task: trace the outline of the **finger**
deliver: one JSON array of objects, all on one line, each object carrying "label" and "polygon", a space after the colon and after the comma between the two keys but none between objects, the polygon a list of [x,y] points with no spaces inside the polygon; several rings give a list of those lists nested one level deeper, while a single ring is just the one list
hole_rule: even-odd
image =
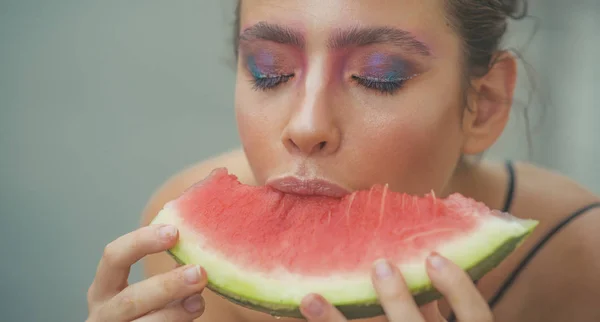
[{"label": "finger", "polygon": [[460,267],[438,254],[432,254],[427,261],[427,270],[434,286],[446,299],[455,313],[458,321],[465,322],[489,322],[493,321],[493,317],[490,308],[485,300],[479,292],[469,276]]},{"label": "finger", "polygon": [[174,322],[187,322],[199,317],[204,313],[205,307],[205,302],[201,294],[195,294],[181,301],[178,301],[161,309],[134,320],[136,322],[161,322],[165,321]]},{"label": "finger", "polygon": [[105,313],[110,314],[113,320],[129,320],[137,318],[154,310],[162,308],[172,302],[201,292],[206,285],[207,280],[206,275],[203,269],[196,265],[188,265],[172,271],[155,276],[135,284],[129,286],[110,300],[105,306],[106,310]]},{"label": "finger", "polygon": [[373,284],[378,295],[381,304],[385,312],[387,317],[390,322],[401,322],[405,321],[418,322],[425,322],[416,304],[412,295],[409,291],[399,269],[385,260],[379,260],[374,263],[373,270]]},{"label": "finger", "polygon": [[344,316],[333,306],[325,300],[322,296],[315,294],[308,294],[302,301],[300,307],[300,311],[309,322],[347,322]]},{"label": "finger", "polygon": [[177,230],[174,226],[158,225],[154,225],[141,228],[120,237],[106,246],[102,257],[99,264],[95,279],[91,288],[92,290],[91,298],[101,300],[114,296],[126,286],[131,266],[145,256],[149,254],[156,253],[169,249],[176,243]]},{"label": "finger", "polygon": [[421,306],[420,307],[419,309],[425,321],[430,322],[440,322],[445,321],[445,320],[439,309],[437,300]]}]

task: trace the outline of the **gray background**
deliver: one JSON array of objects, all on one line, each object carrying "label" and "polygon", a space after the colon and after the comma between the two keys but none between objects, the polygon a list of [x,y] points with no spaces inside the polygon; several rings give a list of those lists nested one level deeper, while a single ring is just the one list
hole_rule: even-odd
[{"label": "gray background", "polygon": [[[103,247],[110,240],[138,226],[141,210],[152,192],[171,174],[192,163],[238,145],[232,107],[234,79],[231,42],[232,1],[170,1],[0,0],[0,213],[2,217],[0,279],[1,321],[83,321],[86,316],[85,294]],[[533,132],[532,161],[564,173],[600,194],[600,150],[594,140],[600,138],[598,95],[600,80],[600,37],[600,4],[597,0],[559,1],[532,1],[531,14],[539,18],[539,28],[524,54],[537,83],[536,98],[529,107]],[[527,159],[528,151],[523,113],[525,105],[516,104],[513,118],[505,134],[487,157]],[[508,44],[522,50],[535,26],[532,19],[511,26]],[[524,73],[519,83],[518,100],[526,103],[531,86]],[[133,280],[140,279],[140,266],[135,266]]]}]

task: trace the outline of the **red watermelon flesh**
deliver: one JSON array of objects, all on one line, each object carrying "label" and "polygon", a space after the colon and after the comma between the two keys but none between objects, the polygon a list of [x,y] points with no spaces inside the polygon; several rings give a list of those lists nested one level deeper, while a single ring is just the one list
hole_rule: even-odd
[{"label": "red watermelon flesh", "polygon": [[203,181],[191,187],[179,198],[167,203],[154,222],[176,224],[180,230],[180,242],[170,252],[179,262],[202,264],[208,274],[210,288],[229,299],[244,306],[282,316],[299,316],[298,307],[301,298],[309,292],[320,292],[341,309],[349,318],[371,316],[382,312],[367,281],[372,263],[379,258],[387,258],[399,266],[416,297],[423,303],[439,296],[431,287],[424,269],[425,257],[433,251],[440,252],[470,272],[473,278],[479,278],[497,264],[522,242],[538,222],[518,219],[507,214],[491,210],[483,204],[457,194],[441,199],[431,194],[422,197],[393,192],[385,185],[376,185],[368,190],[354,192],[340,199],[320,196],[305,196],[283,193],[267,186],[251,186],[242,184],[225,169],[216,169]]}]

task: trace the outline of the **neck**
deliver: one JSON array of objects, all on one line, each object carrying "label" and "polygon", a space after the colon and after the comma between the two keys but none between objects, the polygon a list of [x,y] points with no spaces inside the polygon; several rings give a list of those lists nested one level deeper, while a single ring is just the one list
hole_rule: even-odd
[{"label": "neck", "polygon": [[465,196],[484,203],[489,207],[496,209],[501,208],[505,197],[506,187],[506,173],[502,166],[490,164],[482,160],[470,160],[462,157],[458,163],[457,168],[450,180],[444,195],[455,193],[459,193]]}]

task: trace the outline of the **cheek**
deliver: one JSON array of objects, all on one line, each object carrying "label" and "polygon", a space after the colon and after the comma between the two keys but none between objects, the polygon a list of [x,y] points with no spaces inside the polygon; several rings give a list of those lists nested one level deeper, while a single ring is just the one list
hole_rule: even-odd
[{"label": "cheek", "polygon": [[[385,124],[377,128],[373,129],[373,134],[369,141],[378,142],[373,147],[383,153],[385,151],[393,155],[396,162],[402,163],[413,166],[422,162],[438,154],[442,154],[444,146],[448,146],[448,142],[452,140],[448,130],[443,129],[447,126],[441,122],[434,122],[430,120],[418,119],[413,118],[403,120],[393,124]],[[382,141],[381,138],[387,138]]]},{"label": "cheek", "polygon": [[241,72],[238,72],[235,91],[235,115],[241,140],[251,145],[258,142],[260,143],[262,138],[268,136],[268,132],[273,130],[274,123],[277,121],[278,113],[274,113],[273,104],[273,99],[262,92],[252,88],[252,84],[250,78]]},{"label": "cheek", "polygon": [[361,168],[363,182],[368,183],[375,181],[389,183],[391,188],[398,191],[420,194],[426,193],[433,189],[440,195],[452,174],[460,154],[461,139],[459,118],[456,112],[457,106],[445,106],[440,102],[430,105],[417,108],[407,108],[393,116],[388,115],[369,120],[361,135],[356,137],[356,141],[350,144],[355,146],[357,164],[356,168]]},{"label": "cheek", "polygon": [[[453,175],[460,157],[463,138],[461,126],[463,109],[459,82],[453,81],[459,73],[452,69],[440,69],[444,71],[430,76],[423,83],[404,92],[405,96],[399,96],[392,107],[391,103],[380,104],[377,110],[385,111],[369,125],[368,135],[361,144],[364,165],[371,163],[369,175],[381,182],[389,182],[392,189],[419,194],[429,193],[432,189],[439,195],[443,195],[446,186]],[[435,91],[435,95],[432,95],[432,88],[444,89]],[[374,114],[372,108],[369,114]]]},{"label": "cheek", "polygon": [[283,146],[279,140],[282,130],[285,125],[285,114],[283,108],[279,114],[275,109],[278,105],[273,102],[272,96],[269,100],[262,98],[264,94],[251,89],[244,79],[240,79],[236,88],[235,109],[235,114],[240,141],[255,177],[259,183],[263,182],[270,172],[281,166],[281,159],[275,156],[285,155],[280,151]]}]

